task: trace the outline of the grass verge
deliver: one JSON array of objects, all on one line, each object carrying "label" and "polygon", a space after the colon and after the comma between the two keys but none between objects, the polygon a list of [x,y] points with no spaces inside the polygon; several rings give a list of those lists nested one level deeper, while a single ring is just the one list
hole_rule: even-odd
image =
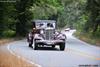
[{"label": "grass verge", "polygon": [[98,38],[90,36],[90,34],[86,33],[81,33],[77,31],[74,33],[74,36],[81,40],[91,44],[97,46],[99,46],[100,48],[100,38]]}]

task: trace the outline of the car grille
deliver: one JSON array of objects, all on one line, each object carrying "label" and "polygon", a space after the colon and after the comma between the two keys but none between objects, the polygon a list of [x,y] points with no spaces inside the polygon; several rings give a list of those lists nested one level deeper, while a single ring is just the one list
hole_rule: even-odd
[{"label": "car grille", "polygon": [[45,39],[48,40],[53,40],[54,38],[54,29],[46,29],[45,32]]}]

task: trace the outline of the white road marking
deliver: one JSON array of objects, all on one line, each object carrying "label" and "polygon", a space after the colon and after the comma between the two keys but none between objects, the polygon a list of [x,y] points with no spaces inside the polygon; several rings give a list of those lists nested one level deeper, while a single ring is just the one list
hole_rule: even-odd
[{"label": "white road marking", "polygon": [[8,45],[7,48],[10,52],[10,53],[18,58],[19,58],[28,62],[29,63],[30,63],[36,66],[37,67],[43,67],[41,65],[34,63],[31,61],[24,58],[20,56],[15,54],[10,48],[10,45]]}]

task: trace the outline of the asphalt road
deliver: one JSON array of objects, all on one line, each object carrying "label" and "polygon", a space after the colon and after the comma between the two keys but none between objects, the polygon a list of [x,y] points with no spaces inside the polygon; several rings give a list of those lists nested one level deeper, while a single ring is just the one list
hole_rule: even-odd
[{"label": "asphalt road", "polygon": [[100,67],[100,47],[94,46],[86,43],[82,41],[81,41],[73,36],[72,37],[72,33],[75,31],[72,30],[68,32],[64,32],[63,30],[63,33],[65,33],[67,37],[66,46],[66,47],[65,51],[60,51],[58,46],[57,45],[55,49],[54,47],[54,49],[50,47],[40,48],[37,50],[33,50],[33,49],[28,47],[28,44],[25,38],[25,40],[16,41],[8,44],[10,45],[8,46],[7,46],[12,53],[16,55],[22,57],[20,58],[25,58],[26,60],[37,64],[41,66],[42,67]]}]

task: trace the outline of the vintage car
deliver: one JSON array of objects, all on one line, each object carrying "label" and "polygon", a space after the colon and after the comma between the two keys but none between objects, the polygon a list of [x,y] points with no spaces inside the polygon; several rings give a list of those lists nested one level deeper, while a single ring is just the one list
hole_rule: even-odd
[{"label": "vintage car", "polygon": [[55,47],[57,44],[60,48],[60,50],[64,50],[65,48],[65,44],[66,38],[65,34],[64,34],[60,32],[56,31],[56,21],[52,20],[34,20],[34,22],[36,26],[34,27],[36,27],[35,30],[36,28],[39,32],[38,33],[34,33],[33,35],[33,33],[29,33],[28,36],[28,41],[29,45],[32,45],[33,43],[34,47],[35,50],[39,48],[37,47],[40,47],[40,44],[42,46],[46,45],[44,46],[52,46],[50,47],[55,48]]}]

